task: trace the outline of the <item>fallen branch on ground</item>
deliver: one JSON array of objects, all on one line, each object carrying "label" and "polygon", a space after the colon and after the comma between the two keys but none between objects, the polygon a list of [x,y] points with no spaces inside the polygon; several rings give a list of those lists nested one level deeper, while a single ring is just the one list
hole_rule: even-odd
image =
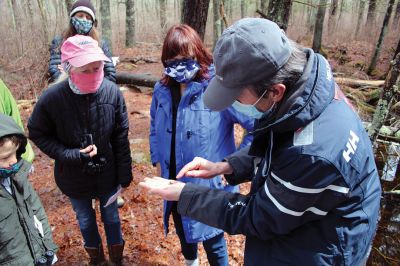
[{"label": "fallen branch on ground", "polygon": [[348,78],[336,77],[335,80],[338,84],[345,85],[351,87],[366,87],[364,86],[373,87],[380,87],[384,85],[384,80],[366,80],[354,79]]},{"label": "fallen branch on ground", "polygon": [[149,58],[141,57],[131,58],[125,57],[127,58],[119,58],[120,62],[129,62],[135,64],[141,61],[145,63],[158,63],[161,61]]}]

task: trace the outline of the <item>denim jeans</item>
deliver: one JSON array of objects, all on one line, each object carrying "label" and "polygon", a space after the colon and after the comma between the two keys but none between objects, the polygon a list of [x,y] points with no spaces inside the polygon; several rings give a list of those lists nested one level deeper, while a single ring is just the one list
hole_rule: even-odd
[{"label": "denim jeans", "polygon": [[[208,261],[211,266],[228,266],[228,255],[227,253],[226,242],[224,238],[224,232],[212,238],[202,242],[203,246],[206,252]],[[198,248],[198,243],[187,243],[184,234],[182,222],[181,215],[177,213],[176,207],[173,206],[172,210],[172,214],[177,235],[178,235],[181,245],[182,253],[185,259],[189,260],[193,260],[197,258]]]},{"label": "denim jeans", "polygon": [[[70,198],[71,203],[76,215],[79,224],[80,230],[85,242],[85,247],[99,247],[101,240],[98,229],[96,219],[96,213],[92,206],[92,199],[76,199]],[[103,207],[106,203],[109,197],[114,194],[117,190],[113,190],[113,191],[103,196],[99,197],[100,205],[101,218],[104,225],[108,245],[121,244],[123,243],[120,221],[118,211],[117,201],[115,201],[111,204],[105,208]]]}]

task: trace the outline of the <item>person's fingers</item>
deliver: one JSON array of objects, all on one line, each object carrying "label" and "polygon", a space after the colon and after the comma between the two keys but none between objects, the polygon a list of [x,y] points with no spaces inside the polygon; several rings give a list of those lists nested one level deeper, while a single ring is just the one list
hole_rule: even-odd
[{"label": "person's fingers", "polygon": [[185,175],[188,176],[199,178],[206,178],[210,177],[210,171],[208,170],[190,170],[188,171],[187,171]]},{"label": "person's fingers", "polygon": [[89,156],[92,157],[96,155],[97,155],[97,147],[94,145],[90,145],[92,146],[92,150],[90,151]]},{"label": "person's fingers", "polygon": [[195,170],[199,168],[201,166],[202,158],[198,157],[195,157],[192,161],[187,164],[181,169],[176,177],[177,179],[181,178],[186,175],[187,175],[187,172],[191,170]]}]

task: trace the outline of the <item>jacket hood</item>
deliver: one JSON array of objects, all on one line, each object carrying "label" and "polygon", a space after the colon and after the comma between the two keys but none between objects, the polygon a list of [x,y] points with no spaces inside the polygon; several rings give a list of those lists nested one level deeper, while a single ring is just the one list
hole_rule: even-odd
[{"label": "jacket hood", "polygon": [[268,117],[263,118],[257,121],[257,126],[254,132],[256,136],[267,129],[271,129],[275,132],[284,132],[293,131],[303,127],[320,115],[325,108],[332,100],[334,96],[334,82],[331,70],[329,64],[325,58],[318,54],[316,54],[310,49],[306,49],[308,61],[304,69],[303,74],[295,85],[293,89],[286,94],[275,112]]},{"label": "jacket hood", "polygon": [[23,143],[22,143],[17,151],[17,158],[20,159],[20,157],[25,151],[25,147],[27,143],[27,139],[24,133],[20,127],[15,122],[12,118],[6,115],[2,114],[0,114],[0,138],[1,138],[8,135],[18,135],[22,137],[23,137]]},{"label": "jacket hood", "polygon": [[264,153],[267,143],[267,132],[271,131],[275,133],[282,133],[294,131],[305,126],[318,117],[332,100],[334,96],[335,88],[335,84],[329,64],[323,56],[316,54],[310,49],[306,49],[307,57],[308,60],[304,70],[303,74],[295,85],[292,90],[287,92],[282,101],[277,108],[270,116],[261,118],[255,122],[255,129],[252,133],[254,137],[253,145],[251,146],[250,153],[255,155]]}]

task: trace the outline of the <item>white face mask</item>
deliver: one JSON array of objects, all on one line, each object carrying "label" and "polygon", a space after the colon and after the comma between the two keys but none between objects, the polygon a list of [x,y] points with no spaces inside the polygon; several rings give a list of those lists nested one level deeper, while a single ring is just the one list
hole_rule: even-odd
[{"label": "white face mask", "polygon": [[275,107],[275,101],[273,104],[267,111],[263,112],[259,111],[255,106],[268,91],[267,89],[257,100],[254,104],[251,105],[247,104],[243,104],[238,101],[235,101],[232,105],[233,108],[237,111],[251,118],[258,119],[260,119],[263,115],[267,115],[272,112],[274,105]]}]

